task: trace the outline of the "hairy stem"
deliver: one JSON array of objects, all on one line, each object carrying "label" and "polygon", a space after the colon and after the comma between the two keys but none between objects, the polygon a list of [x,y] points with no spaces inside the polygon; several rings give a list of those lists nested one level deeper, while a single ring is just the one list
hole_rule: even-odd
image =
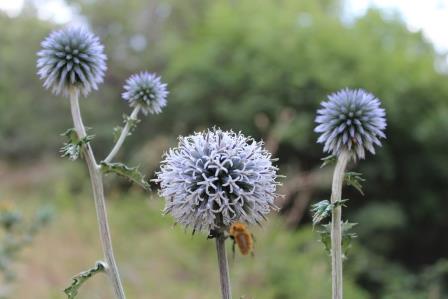
[{"label": "hairy stem", "polygon": [[222,299],[232,299],[231,293],[231,289],[229,275],[229,271],[228,262],[225,245],[225,238],[224,233],[220,232],[216,237],[216,245],[218,261],[219,268],[220,282],[221,289]]},{"label": "hairy stem", "polygon": [[[103,253],[107,268],[106,271],[111,282],[117,299],[126,299],[115,260],[113,252],[111,237],[107,217],[106,203],[105,201],[102,175],[94,157],[90,144],[87,144],[83,150],[84,155],[88,168],[93,191],[93,195],[95,204]],[[75,129],[80,138],[84,138],[86,135],[86,131],[81,116],[78,97],[79,97],[79,92],[73,92],[70,97],[71,111]]]},{"label": "hairy stem", "polygon": [[332,299],[343,299],[343,276],[342,253],[342,229],[341,220],[342,212],[341,205],[337,204],[341,199],[342,189],[346,167],[350,159],[350,153],[347,151],[343,151],[339,156],[334,170],[332,186],[331,202],[335,205],[332,212],[331,231],[331,248],[332,270]]},{"label": "hairy stem", "polygon": [[[119,138],[111,151],[104,161],[109,163],[113,159],[120,149],[125,140],[128,135],[131,128],[131,122],[127,121],[125,125],[120,134]],[[131,120],[136,120],[139,112],[140,111],[140,107],[141,106],[137,105],[132,112],[129,118]]]}]

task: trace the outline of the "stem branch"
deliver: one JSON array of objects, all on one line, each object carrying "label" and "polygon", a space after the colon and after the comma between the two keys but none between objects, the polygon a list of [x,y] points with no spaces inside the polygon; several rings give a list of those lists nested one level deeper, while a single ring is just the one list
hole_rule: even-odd
[{"label": "stem branch", "polygon": [[137,116],[140,110],[140,105],[137,105],[132,112],[129,118],[121,132],[119,138],[111,151],[104,161],[107,162],[111,162],[112,158],[113,159],[120,149],[125,140],[128,135],[131,128],[131,121],[137,119]]},{"label": "stem branch", "polygon": [[[115,260],[113,252],[111,237],[107,217],[106,203],[105,201],[102,175],[94,157],[90,144],[86,144],[83,150],[85,158],[88,168],[93,191],[93,195],[95,204],[103,253],[107,267],[106,271],[111,282],[117,299],[126,299]],[[71,93],[70,98],[71,111],[75,129],[80,139],[86,137],[86,131],[81,116],[79,104],[79,92],[75,91]]]},{"label": "stem branch", "polygon": [[216,238],[216,245],[219,268],[220,282],[221,287],[222,299],[231,299],[231,288],[230,283],[228,266],[228,262],[225,245],[225,237],[223,232],[219,232]]},{"label": "stem branch", "polygon": [[348,151],[344,151],[339,155],[333,176],[331,202],[335,205],[332,211],[331,232],[331,248],[332,270],[332,299],[343,299],[343,276],[342,253],[342,231],[341,220],[342,212],[341,205],[337,204],[341,199],[342,189],[346,167],[350,159],[350,154]]}]

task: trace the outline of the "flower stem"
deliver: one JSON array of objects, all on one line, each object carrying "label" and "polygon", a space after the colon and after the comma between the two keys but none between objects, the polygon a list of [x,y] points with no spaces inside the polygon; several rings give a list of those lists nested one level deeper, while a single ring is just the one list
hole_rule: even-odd
[{"label": "flower stem", "polygon": [[[127,121],[125,125],[120,134],[119,138],[108,156],[106,157],[104,161],[107,162],[111,162],[111,161],[115,156],[117,154],[129,133],[131,126],[130,121]],[[136,120],[139,112],[140,110],[140,105],[137,105],[132,112],[129,118],[131,120]]]},{"label": "flower stem", "polygon": [[331,249],[332,271],[332,299],[343,299],[343,276],[342,253],[342,229],[341,220],[342,212],[341,205],[337,204],[341,199],[342,189],[346,167],[350,159],[350,153],[347,151],[343,151],[339,156],[334,170],[332,186],[331,202],[335,205],[332,211],[331,232]]},{"label": "flower stem", "polygon": [[225,237],[223,232],[219,232],[219,233],[216,237],[216,245],[218,261],[219,269],[220,280],[222,299],[232,299],[231,292],[231,287],[230,283],[228,266],[228,262],[225,245]]},{"label": "flower stem", "polygon": [[[113,252],[111,237],[107,217],[106,203],[105,201],[102,175],[94,157],[90,144],[86,144],[83,150],[91,181],[99,228],[101,243],[105,261],[107,266],[106,271],[111,282],[117,299],[126,299],[115,260]],[[86,131],[81,116],[79,104],[79,91],[75,91],[71,93],[70,98],[71,111],[75,129],[80,139],[86,137]]]}]

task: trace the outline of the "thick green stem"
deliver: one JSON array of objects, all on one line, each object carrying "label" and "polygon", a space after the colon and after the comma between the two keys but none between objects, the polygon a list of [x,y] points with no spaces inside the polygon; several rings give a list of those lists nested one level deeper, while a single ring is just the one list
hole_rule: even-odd
[{"label": "thick green stem", "polygon": [[332,186],[331,203],[335,204],[332,212],[331,231],[331,249],[332,271],[332,299],[343,299],[343,275],[342,252],[342,225],[341,220],[342,212],[341,205],[339,203],[341,199],[343,182],[344,182],[345,169],[350,159],[350,152],[344,151],[339,155],[334,172]]},{"label": "thick green stem", "polygon": [[218,261],[219,268],[220,282],[221,289],[222,299],[232,299],[231,292],[231,288],[229,274],[228,260],[227,257],[225,245],[225,237],[223,232],[219,232],[219,233],[216,237],[216,245]]},{"label": "thick green stem", "polygon": [[[94,157],[90,144],[87,144],[83,150],[84,155],[88,168],[93,191],[94,200],[96,209],[102,248],[106,265],[106,271],[113,287],[115,295],[117,299],[126,299],[115,260],[113,252],[111,237],[107,218],[106,201],[105,201],[102,175]],[[70,96],[71,111],[75,129],[80,139],[86,137],[86,131],[81,116],[79,105],[79,92],[75,91]]]}]

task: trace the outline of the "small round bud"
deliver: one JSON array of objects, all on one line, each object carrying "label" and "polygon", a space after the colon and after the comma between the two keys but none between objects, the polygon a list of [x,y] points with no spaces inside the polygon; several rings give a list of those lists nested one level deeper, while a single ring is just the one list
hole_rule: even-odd
[{"label": "small round bud", "polygon": [[146,116],[148,113],[157,114],[161,112],[163,107],[166,106],[167,101],[166,99],[168,94],[167,85],[161,82],[161,78],[155,74],[147,72],[140,72],[142,73],[135,74],[128,78],[124,86],[124,91],[122,94],[122,98],[132,107],[140,106],[142,111]]}]

